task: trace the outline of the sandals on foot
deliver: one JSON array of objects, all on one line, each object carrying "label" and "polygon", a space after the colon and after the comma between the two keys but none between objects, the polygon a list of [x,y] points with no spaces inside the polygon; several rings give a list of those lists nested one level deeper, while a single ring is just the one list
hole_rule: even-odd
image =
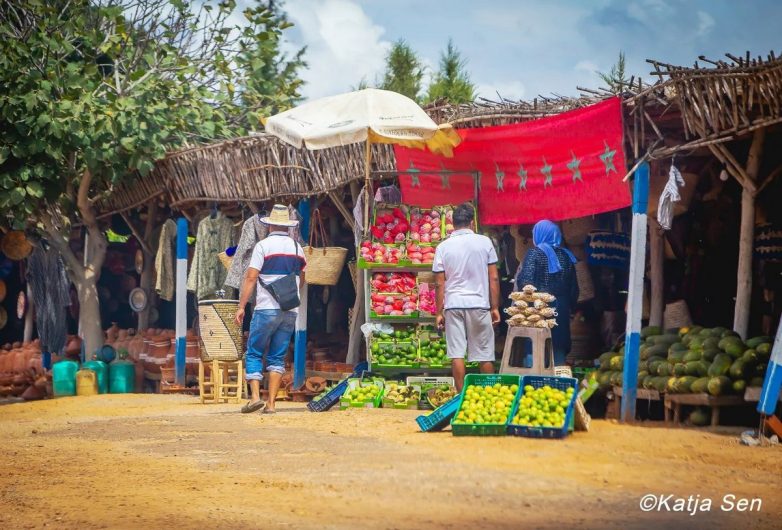
[{"label": "sandals on foot", "polygon": [[241,413],[252,413],[260,410],[264,410],[266,406],[265,402],[261,400],[257,402],[249,402],[241,408]]},{"label": "sandals on foot", "polygon": [[276,411],[272,409],[265,409],[263,412],[263,414],[276,414]]}]

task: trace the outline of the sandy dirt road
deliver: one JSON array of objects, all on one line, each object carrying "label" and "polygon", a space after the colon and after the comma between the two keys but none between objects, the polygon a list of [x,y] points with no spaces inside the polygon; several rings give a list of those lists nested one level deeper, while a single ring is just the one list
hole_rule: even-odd
[{"label": "sandy dirt road", "polygon": [[[578,433],[562,441],[509,438],[455,438],[450,433],[420,434],[413,420],[419,412],[365,409],[312,414],[299,404],[282,404],[277,415],[238,415],[236,405],[201,405],[191,396],[113,395],[62,399],[0,406],[0,528],[142,528],[146,529],[263,528],[681,528],[779,528],[782,516],[782,448],[748,448],[738,444],[735,430],[714,434],[692,429],[667,429],[655,424],[629,427],[596,420],[590,433]],[[675,495],[668,503],[673,510],[676,497],[700,496],[699,506],[711,498],[711,511],[695,513],[641,512],[639,502],[645,494]],[[723,496],[762,500],[759,512],[722,511]]]}]

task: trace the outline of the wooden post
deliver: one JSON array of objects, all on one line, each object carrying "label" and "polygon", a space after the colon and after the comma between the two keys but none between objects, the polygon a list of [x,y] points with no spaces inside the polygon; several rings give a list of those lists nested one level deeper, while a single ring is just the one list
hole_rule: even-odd
[{"label": "wooden post", "polygon": [[144,258],[143,268],[141,273],[139,286],[147,293],[147,305],[138,315],[138,331],[142,331],[148,329],[150,311],[155,302],[155,291],[153,287],[153,276],[155,255],[152,250],[157,245],[151,244],[151,239],[157,215],[157,201],[152,200],[147,210],[147,220],[143,236],[144,240],[142,247],[142,251]]},{"label": "wooden post", "polygon": [[[306,375],[307,318],[308,306],[308,287],[306,281],[301,283],[300,290],[300,304],[297,317],[294,344],[293,381],[293,388],[297,390],[304,386]],[[305,235],[309,238],[309,231],[311,212],[310,204],[308,199],[302,199],[299,204],[300,226],[303,239]]]},{"label": "wooden post", "polygon": [[646,252],[647,218],[649,175],[649,162],[643,162],[635,172],[632,210],[633,214],[630,261],[628,302],[623,381],[623,395],[620,418],[622,422],[629,423],[635,421],[637,390],[637,376],[639,360],[640,334],[643,306],[643,286]]},{"label": "wooden post", "polygon": [[364,322],[365,318],[365,294],[366,270],[357,270],[356,292],[356,296],[351,319],[349,333],[349,342],[346,363],[355,365],[359,361],[360,349],[364,338],[361,330],[361,326]]},{"label": "wooden post", "polygon": [[29,280],[26,286],[26,296],[27,306],[25,315],[23,337],[23,342],[26,343],[32,341],[33,334],[34,314],[34,307],[32,294],[32,290]]},{"label": "wooden post", "polygon": [[737,278],[737,288],[733,330],[743,338],[747,338],[751,305],[752,283],[752,266],[755,222],[755,200],[757,192],[757,179],[761,164],[765,135],[765,128],[755,131],[750,149],[746,167],[746,178],[750,181],[742,185],[741,218]]},{"label": "wooden post", "polygon": [[657,220],[652,218],[648,219],[650,235],[651,287],[650,291],[650,312],[649,325],[663,327],[664,305],[664,262],[665,258],[664,245],[664,236],[661,228]]},{"label": "wooden post", "polygon": [[187,307],[187,247],[188,225],[187,221],[184,217],[177,220],[176,257],[176,289],[175,294],[176,312],[175,329],[176,337],[175,362],[176,384],[182,386],[186,383],[185,377],[186,357]]}]

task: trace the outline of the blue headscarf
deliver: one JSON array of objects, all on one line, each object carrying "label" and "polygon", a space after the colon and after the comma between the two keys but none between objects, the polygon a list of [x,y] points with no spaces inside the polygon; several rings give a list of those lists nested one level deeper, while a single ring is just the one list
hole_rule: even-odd
[{"label": "blue headscarf", "polygon": [[[533,241],[536,247],[540,248],[546,255],[548,262],[548,269],[549,273],[556,273],[561,271],[562,269],[554,249],[560,247],[562,240],[561,232],[558,226],[554,223],[548,220],[543,220],[535,224],[533,231]],[[574,264],[577,261],[574,255],[568,249],[562,248]]]}]

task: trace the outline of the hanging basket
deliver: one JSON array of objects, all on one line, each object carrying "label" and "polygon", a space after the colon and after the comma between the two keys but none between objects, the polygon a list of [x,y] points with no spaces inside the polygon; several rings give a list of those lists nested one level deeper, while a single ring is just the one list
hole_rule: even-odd
[{"label": "hanging basket", "polygon": [[227,255],[225,251],[218,254],[218,257],[220,261],[227,271],[228,270],[229,270],[232,264],[233,258],[233,257]]},{"label": "hanging basket", "polygon": [[24,232],[20,231],[11,231],[5,234],[0,244],[0,248],[6,257],[14,261],[19,261],[24,259],[29,256],[32,251],[32,245],[26,237]]},{"label": "hanging basket", "polygon": [[575,264],[575,268],[578,286],[579,286],[579,294],[578,301],[579,303],[588,301],[594,299],[595,297],[594,285],[589,267],[587,263],[582,261],[580,261]]},{"label": "hanging basket", "polygon": [[588,234],[596,228],[596,222],[594,218],[589,216],[562,221],[562,232],[566,243],[571,246],[580,245],[584,243]]},{"label": "hanging basket", "polygon": [[664,328],[669,329],[686,327],[690,327],[692,324],[691,316],[687,305],[684,300],[678,300],[678,301],[667,304],[664,313]]},{"label": "hanging basket", "polygon": [[[307,263],[306,268],[306,280],[308,284],[331,286],[336,285],[338,281],[346,260],[348,249],[340,247],[326,247],[327,240],[319,210],[317,208],[313,213],[312,222],[310,228],[310,244],[303,248]],[[323,245],[318,248],[318,244]]]}]

